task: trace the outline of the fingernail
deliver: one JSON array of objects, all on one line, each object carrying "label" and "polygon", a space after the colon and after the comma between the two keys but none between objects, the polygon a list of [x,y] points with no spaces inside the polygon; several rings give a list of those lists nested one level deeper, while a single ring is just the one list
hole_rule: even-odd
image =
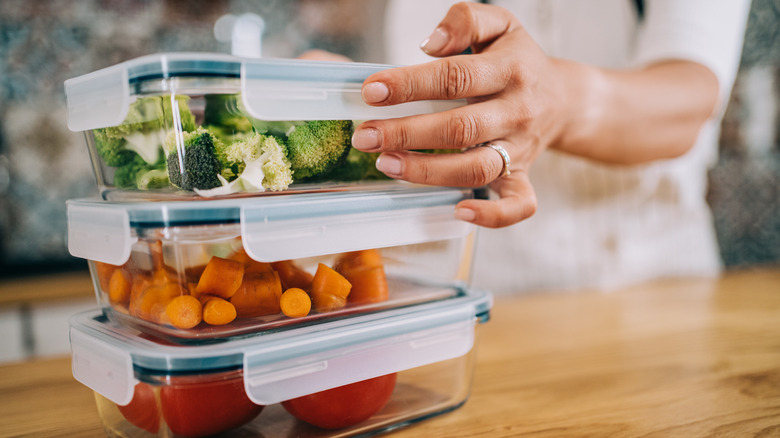
[{"label": "fingernail", "polygon": [[449,34],[443,28],[437,27],[430,36],[423,41],[420,45],[420,48],[425,52],[429,54],[435,53],[444,48],[449,40]]},{"label": "fingernail", "polygon": [[363,86],[361,93],[363,98],[365,102],[370,103],[379,103],[387,99],[389,95],[389,90],[386,84],[379,82],[373,82]]},{"label": "fingernail", "polygon": [[455,209],[455,217],[460,220],[468,222],[472,222],[476,219],[476,215],[475,211],[468,208],[459,207]]},{"label": "fingernail", "polygon": [[373,151],[379,149],[382,143],[382,139],[380,131],[375,128],[362,128],[355,131],[352,137],[352,145],[356,148],[363,151]]},{"label": "fingernail", "polygon": [[377,159],[376,164],[376,168],[387,175],[393,177],[400,177],[402,170],[402,165],[401,161],[397,156],[393,155],[383,154]]}]

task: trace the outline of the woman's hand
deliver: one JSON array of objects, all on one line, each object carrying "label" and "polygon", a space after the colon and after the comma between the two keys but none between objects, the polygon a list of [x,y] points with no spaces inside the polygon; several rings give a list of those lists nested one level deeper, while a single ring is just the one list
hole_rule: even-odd
[{"label": "woman's hand", "polygon": [[[529,169],[536,157],[547,147],[607,163],[633,164],[682,155],[694,144],[702,125],[712,113],[718,96],[718,83],[713,73],[701,64],[682,60],[670,60],[631,70],[608,70],[546,56],[511,13],[499,7],[474,3],[460,3],[453,6],[422,48],[426,53],[442,58],[428,63],[386,70],[365,79],[362,89],[363,100],[371,105],[384,106],[419,100],[467,99],[468,105],[441,113],[365,122],[356,128],[352,145],[363,151],[382,151],[376,167],[391,177],[424,184],[475,187],[488,184],[499,195],[497,200],[466,200],[456,206],[456,218],[487,227],[502,227],[524,220],[535,213],[537,202],[529,177]],[[498,145],[507,152],[511,160],[510,175],[506,175],[502,155],[490,147],[471,147],[485,143]],[[413,152],[421,149],[452,149],[463,152],[447,154],[429,154]],[[458,55],[470,47],[473,54]]]},{"label": "woman's hand", "polygon": [[351,59],[343,55],[330,52],[318,49],[314,49],[306,51],[296,58],[301,59],[318,61],[341,62],[352,62]]},{"label": "woman's hand", "polygon": [[[460,219],[489,227],[500,227],[516,223],[533,215],[536,209],[536,198],[528,176],[530,166],[539,153],[556,138],[566,120],[562,115],[566,110],[567,97],[559,62],[546,56],[511,13],[502,8],[472,3],[461,3],[453,6],[431,36],[421,46],[428,54],[444,58],[429,63],[383,71],[366,78],[362,90],[363,100],[372,105],[392,105],[410,101],[467,98],[469,105],[445,112],[387,120],[368,121],[359,126],[353,138],[353,146],[364,151],[382,151],[377,168],[392,177],[422,184],[477,187],[489,184],[499,197],[498,201],[466,200],[457,205],[456,216]],[[506,150],[511,158],[510,174],[505,176],[504,161],[500,153],[489,147],[471,147],[483,143],[495,144]],[[432,154],[412,152],[421,149],[465,149],[462,153]],[[457,55],[471,46],[473,55]]]}]

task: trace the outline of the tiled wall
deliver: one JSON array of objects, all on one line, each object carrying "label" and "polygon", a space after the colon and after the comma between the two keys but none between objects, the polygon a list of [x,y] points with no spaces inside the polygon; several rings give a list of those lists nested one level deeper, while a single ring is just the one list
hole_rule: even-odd
[{"label": "tiled wall", "polygon": [[[50,1],[45,0],[3,0],[0,4],[0,276],[27,275],[58,269],[85,269],[83,261],[69,257],[66,247],[65,200],[97,194],[82,137],[67,130],[62,82],[66,79],[148,53],[171,51],[228,51],[213,36],[212,25],[222,14],[255,12],[266,20],[265,55],[277,57],[292,57],[310,48],[320,48],[346,54],[356,60],[380,63],[382,54],[378,40],[365,35],[380,35],[383,0],[282,0],[249,1],[169,0],[162,1],[108,0]],[[780,141],[778,131],[780,124],[780,0],[754,0],[747,34],[742,67],[724,122],[720,161],[711,173],[710,197],[725,263],[732,267],[779,263],[780,257]],[[0,360],[16,360],[32,354],[53,354],[67,352],[67,318],[78,310],[94,306],[93,299],[56,304],[0,308]]]},{"label": "tiled wall", "polygon": [[723,123],[719,162],[710,174],[710,190],[708,198],[713,211],[723,260],[728,267],[737,268],[758,265],[777,264],[780,260],[780,176],[780,0],[753,0],[745,41],[741,67]]}]

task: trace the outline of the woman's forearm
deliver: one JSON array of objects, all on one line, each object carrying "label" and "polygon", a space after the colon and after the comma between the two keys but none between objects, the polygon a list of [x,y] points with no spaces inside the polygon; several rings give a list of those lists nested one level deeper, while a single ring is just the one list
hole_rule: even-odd
[{"label": "woman's forearm", "polygon": [[717,102],[718,83],[714,74],[702,65],[687,61],[669,61],[651,65],[643,69],[618,71],[602,69],[566,61],[558,61],[570,79],[567,94],[570,108],[568,120],[560,135],[549,147],[562,151],[611,164],[635,164],[682,155],[694,145],[701,127],[712,114]]}]

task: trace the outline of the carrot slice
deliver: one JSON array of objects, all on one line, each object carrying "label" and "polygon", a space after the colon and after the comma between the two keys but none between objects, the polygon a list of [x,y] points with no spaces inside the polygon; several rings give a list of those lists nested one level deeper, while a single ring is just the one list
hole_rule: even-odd
[{"label": "carrot slice", "polygon": [[291,318],[298,318],[307,316],[311,310],[312,304],[311,299],[307,293],[303,289],[297,288],[290,288],[283,293],[280,300],[281,311],[287,316]]},{"label": "carrot slice", "polygon": [[187,295],[188,291],[181,285],[175,282],[163,282],[158,276],[152,277],[140,275],[134,276],[130,294],[129,313],[132,315],[151,322],[160,322],[166,307],[173,298],[183,295]]},{"label": "carrot slice", "polygon": [[110,279],[114,272],[120,266],[113,265],[106,263],[94,261],[92,265],[93,266],[95,275],[97,278],[100,289],[105,292],[109,291],[110,287]]},{"label": "carrot slice", "polygon": [[352,286],[346,278],[326,265],[319,263],[312,282],[312,290],[311,295],[314,309],[318,312],[324,312],[336,310],[344,307]]},{"label": "carrot slice", "polygon": [[352,284],[352,289],[348,299],[349,303],[356,304],[365,304],[382,302],[389,300],[389,289],[384,269],[383,267],[374,267],[357,270],[353,270],[348,273],[344,273],[345,278]]},{"label": "carrot slice", "polygon": [[224,299],[229,299],[237,290],[241,284],[244,273],[244,265],[240,262],[214,256],[210,259],[205,268],[195,289],[196,295],[206,294],[218,296]]},{"label": "carrot slice", "polygon": [[368,249],[344,253],[340,256],[335,264],[335,269],[340,272],[356,268],[379,267],[383,266],[383,262],[381,252],[377,249]]},{"label": "carrot slice", "polygon": [[229,259],[234,260],[241,262],[244,266],[244,271],[245,275],[253,273],[268,272],[273,270],[271,264],[257,261],[251,258],[246,252],[244,248],[240,248],[228,257]]},{"label": "carrot slice", "polygon": [[298,288],[310,291],[313,278],[312,274],[301,268],[292,260],[285,260],[283,261],[274,262],[270,264],[279,274],[282,284],[285,289],[294,288]]},{"label": "carrot slice", "polygon": [[197,283],[202,275],[205,269],[206,265],[199,265],[197,266],[192,266],[184,268],[184,275],[187,281],[188,282],[192,282]]},{"label": "carrot slice", "polygon": [[210,296],[206,296],[201,299],[203,306],[203,321],[211,325],[224,325],[234,321],[237,315],[235,306],[230,302],[218,297]]},{"label": "carrot slice", "polygon": [[171,300],[165,307],[165,314],[166,320],[175,327],[183,329],[188,329],[196,326],[201,322],[203,315],[203,309],[199,300],[191,295],[181,295]]},{"label": "carrot slice", "polygon": [[240,262],[245,265],[246,265],[249,260],[252,260],[248,255],[243,247],[239,248],[227,257],[228,259],[233,260]]},{"label": "carrot slice", "polygon": [[151,265],[153,270],[157,270],[163,268],[164,264],[163,245],[162,241],[159,240],[152,242],[149,246],[151,261]]},{"label": "carrot slice", "polygon": [[282,294],[282,286],[278,275],[275,271],[252,274],[245,276],[236,293],[230,298],[230,302],[235,306],[238,317],[252,317],[276,314],[281,311],[279,301]]},{"label": "carrot slice", "polygon": [[269,272],[274,271],[270,263],[260,262],[250,259],[245,265],[245,273],[251,274]]},{"label": "carrot slice", "polygon": [[110,302],[116,304],[127,304],[130,299],[132,284],[131,276],[123,269],[115,269],[112,274],[109,282],[108,293]]},{"label": "carrot slice", "polygon": [[354,304],[365,304],[386,301],[389,297],[389,289],[383,265],[380,251],[373,249],[342,254],[336,262],[336,270],[344,276],[352,285],[348,301]]}]

